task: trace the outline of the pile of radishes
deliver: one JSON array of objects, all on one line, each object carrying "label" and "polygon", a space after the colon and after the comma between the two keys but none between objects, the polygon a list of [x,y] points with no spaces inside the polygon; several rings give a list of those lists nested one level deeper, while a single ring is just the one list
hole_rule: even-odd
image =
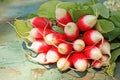
[{"label": "pile of radishes", "polygon": [[[31,45],[29,47],[27,44],[27,48],[37,53],[37,57],[33,58],[32,59],[40,63],[41,64],[51,64],[55,63],[60,71],[64,71],[70,69],[75,69],[78,71],[82,72],[92,67],[93,68],[100,68],[105,66],[109,66],[109,61],[111,57],[110,52],[110,46],[109,42],[105,39],[104,38],[102,34],[94,28],[97,22],[97,17],[93,15],[85,15],[79,18],[76,24],[73,20],[70,14],[66,9],[60,8],[56,8],[55,13],[56,20],[56,24],[55,24],[47,18],[38,16],[31,19],[31,23],[33,27],[27,39],[31,41]],[[56,25],[62,28],[64,32],[63,34],[56,31],[51,28],[55,25]]]}]

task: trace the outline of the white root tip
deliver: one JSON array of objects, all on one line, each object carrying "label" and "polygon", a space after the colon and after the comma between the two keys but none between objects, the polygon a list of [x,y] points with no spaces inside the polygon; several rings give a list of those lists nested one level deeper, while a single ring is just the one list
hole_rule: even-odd
[{"label": "white root tip", "polygon": [[68,61],[67,62],[66,58],[60,58],[57,63],[57,66],[60,71],[64,71],[68,69],[69,69],[70,65]]},{"label": "white root tip", "polygon": [[55,15],[56,13],[56,18],[59,19],[63,18],[66,14],[68,12],[64,9],[60,8],[56,8]]},{"label": "white root tip", "polygon": [[86,15],[84,18],[84,20],[85,24],[91,27],[92,27],[96,24],[97,20],[97,17],[93,15]]}]

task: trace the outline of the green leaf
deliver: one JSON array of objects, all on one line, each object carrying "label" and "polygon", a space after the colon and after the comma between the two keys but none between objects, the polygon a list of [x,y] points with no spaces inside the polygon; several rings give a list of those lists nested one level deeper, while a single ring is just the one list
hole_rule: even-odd
[{"label": "green leaf", "polygon": [[16,32],[18,35],[18,36],[23,38],[27,36],[28,36],[28,35],[27,31],[28,33],[32,28],[32,27],[29,21],[20,20],[16,20],[14,23],[15,28]]},{"label": "green leaf", "polygon": [[118,42],[116,43],[111,43],[111,50],[113,50],[120,47],[120,43]]},{"label": "green leaf", "polygon": [[59,3],[58,3],[56,7],[61,8],[63,8],[69,11],[70,9],[75,8],[77,7],[77,3],[73,2],[61,2]]},{"label": "green leaf", "polygon": [[114,23],[116,27],[120,27],[120,11],[111,11],[111,15],[110,20]]},{"label": "green leaf", "polygon": [[55,26],[53,26],[52,29],[57,32],[63,34],[64,32],[64,31],[61,27]]},{"label": "green leaf", "polygon": [[71,10],[78,8],[77,7],[77,3],[73,2],[61,2],[57,4],[56,8],[63,8],[67,10],[71,15],[73,17],[74,17],[72,13],[71,14]]},{"label": "green leaf", "polygon": [[111,52],[111,57],[112,55],[110,62],[110,63],[114,63],[117,59],[120,54],[120,48],[116,49],[115,50]]},{"label": "green leaf", "polygon": [[105,71],[108,75],[113,76],[114,76],[115,66],[116,68],[116,63],[115,62],[111,64],[109,68]]},{"label": "green leaf", "polygon": [[114,24],[111,22],[107,20],[103,19],[99,19],[96,26],[96,29],[102,33],[107,33],[113,30],[114,28]]},{"label": "green leaf", "polygon": [[28,19],[34,18],[35,17],[39,15],[32,13],[28,15]]},{"label": "green leaf", "polygon": [[95,5],[93,4],[98,3],[98,0],[90,0],[92,1],[88,1],[83,4],[84,5],[88,5],[86,6],[90,5],[88,6],[93,5]]},{"label": "green leaf", "polygon": [[114,28],[114,30],[113,30],[110,32],[109,32],[106,34],[109,40],[110,41],[114,40],[116,38],[120,35],[120,28]]},{"label": "green leaf", "polygon": [[72,13],[73,17],[75,22],[77,22],[77,20],[82,16],[86,15],[90,14],[88,15],[93,15],[94,14],[92,8],[88,6],[84,6],[79,4],[80,5],[76,6],[78,7],[73,9],[69,12]]},{"label": "green leaf", "polygon": [[62,1],[55,0],[57,1],[55,1],[51,0],[53,1],[48,1],[41,5],[38,10],[38,15],[42,17],[45,17],[51,19],[55,19],[55,9],[57,4],[61,2]]},{"label": "green leaf", "polygon": [[107,9],[102,3],[98,3],[93,5],[92,6],[92,7],[94,11],[97,15],[100,15],[104,18],[109,18],[109,9]]}]

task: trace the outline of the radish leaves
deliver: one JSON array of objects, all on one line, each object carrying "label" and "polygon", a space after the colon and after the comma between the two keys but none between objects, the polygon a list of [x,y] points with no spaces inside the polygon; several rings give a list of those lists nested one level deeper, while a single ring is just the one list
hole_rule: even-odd
[{"label": "radish leaves", "polygon": [[28,34],[26,32],[30,31],[32,28],[32,27],[29,21],[20,20],[16,20],[14,24],[16,32],[17,32],[18,36],[23,38],[24,37],[28,36]]},{"label": "radish leaves", "polygon": [[97,30],[101,32],[102,33],[106,33],[112,31],[114,28],[114,24],[111,22],[107,20],[103,19],[99,19],[97,25],[96,26]]},{"label": "radish leaves", "polygon": [[38,11],[38,15],[42,17],[50,18],[51,19],[55,19],[55,12],[54,12],[57,4],[61,2],[62,1],[49,1],[41,5]]},{"label": "radish leaves", "polygon": [[[102,3],[97,3],[97,4],[92,5],[92,8],[93,8],[94,12],[96,12],[96,14],[98,15],[98,14],[101,16],[105,18],[109,18],[109,9],[106,8]],[[97,12],[96,11],[97,11]]]}]

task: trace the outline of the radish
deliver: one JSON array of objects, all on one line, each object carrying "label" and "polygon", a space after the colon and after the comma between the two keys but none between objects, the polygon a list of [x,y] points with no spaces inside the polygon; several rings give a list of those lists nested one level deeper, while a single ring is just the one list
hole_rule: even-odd
[{"label": "radish", "polygon": [[31,21],[32,26],[36,28],[43,28],[48,27],[46,28],[51,28],[52,24],[52,22],[48,19],[44,17],[40,17],[39,16],[32,18]]},{"label": "radish", "polygon": [[96,45],[99,49],[100,47],[100,49],[103,55],[104,54],[108,54],[109,56],[110,57],[111,57],[110,50],[111,49],[110,44],[107,40],[104,39],[103,42],[100,42]]},{"label": "radish", "polygon": [[51,46],[47,44],[44,40],[36,40],[30,45],[32,46],[27,46],[27,48],[32,50],[39,54],[40,53],[42,52],[43,53],[48,51],[51,47]]},{"label": "radish", "polygon": [[77,38],[79,34],[79,30],[76,24],[72,22],[71,22],[67,23],[67,24],[64,29],[64,32],[67,38],[71,40],[73,40]]},{"label": "radish", "polygon": [[101,50],[95,46],[87,46],[86,48],[85,46],[84,53],[87,57],[88,59],[99,60],[102,56]]},{"label": "radish", "polygon": [[77,70],[81,72],[85,71],[88,67],[89,66],[87,58],[82,52],[75,52],[72,56],[72,62],[74,66]]},{"label": "radish", "polygon": [[61,55],[58,51],[59,50],[55,47],[51,47],[53,48],[49,49],[46,55],[47,62],[50,63],[54,63],[58,61],[60,59]]},{"label": "radish", "polygon": [[96,44],[102,40],[103,42],[104,39],[101,33],[96,30],[88,30],[90,31],[86,31],[83,35],[83,39],[86,45],[95,45]]},{"label": "radish", "polygon": [[34,38],[38,38],[43,39],[42,32],[37,28],[32,28],[32,30],[30,32],[30,36],[32,36]]},{"label": "radish", "polygon": [[39,28],[32,28],[27,38],[28,40],[32,42],[38,39],[43,39],[45,35],[50,34],[48,33],[56,32],[48,28],[42,29],[44,28],[37,29]]},{"label": "radish", "polygon": [[37,55],[37,57],[31,59],[41,64],[49,64],[46,59],[46,53],[41,53]]},{"label": "radish", "polygon": [[105,54],[103,54],[101,59],[99,60],[102,62],[102,66],[109,66],[110,64],[110,59],[109,55]]},{"label": "radish", "polygon": [[26,54],[27,59],[28,59],[33,62],[36,62],[42,64],[49,64],[46,60],[46,53],[42,53],[38,54],[36,57],[32,57],[30,54]]},{"label": "radish", "polygon": [[83,40],[78,38],[79,39],[74,40],[73,43],[73,49],[78,52],[82,51],[85,47],[85,44]]},{"label": "radish", "polygon": [[72,65],[71,57],[68,57],[64,56],[66,57],[61,57],[57,62],[57,67],[60,71],[64,71],[69,69]]},{"label": "radish", "polygon": [[109,59],[109,56],[107,54],[103,54],[101,58],[100,57],[100,61],[105,62]]},{"label": "radish", "polygon": [[79,28],[81,31],[85,31],[89,30],[94,27],[97,21],[97,17],[93,15],[87,15],[80,17],[78,20],[77,24]]},{"label": "radish", "polygon": [[92,66],[95,68],[101,68],[102,66],[102,62],[98,60],[94,61],[93,60]]},{"label": "radish", "polygon": [[30,32],[30,33],[33,37],[43,39],[44,36],[50,33],[54,32],[56,32],[51,29],[47,28],[42,29],[44,28],[37,29],[39,28],[34,28],[36,29]]},{"label": "radish", "polygon": [[39,28],[39,32],[41,33],[44,38],[45,36],[46,35],[50,33],[54,32],[56,32],[51,29],[47,28]]},{"label": "radish", "polygon": [[100,59],[95,61],[96,60],[93,61],[92,66],[95,68],[101,68],[103,66],[108,66],[110,64],[109,61],[109,56],[107,54],[103,54],[101,58]]},{"label": "radish", "polygon": [[44,38],[45,42],[50,45],[54,45],[55,46],[62,42],[66,40],[66,36],[64,34],[56,33],[49,33],[51,34],[47,34]]},{"label": "radish", "polygon": [[56,8],[55,12],[56,20],[58,24],[61,28],[64,28],[66,24],[73,21],[71,16],[69,12],[66,10],[62,8]]},{"label": "radish", "polygon": [[63,42],[59,44],[57,48],[58,48],[58,52],[63,55],[67,55],[71,53],[72,51],[72,45],[71,44],[66,42]]}]

